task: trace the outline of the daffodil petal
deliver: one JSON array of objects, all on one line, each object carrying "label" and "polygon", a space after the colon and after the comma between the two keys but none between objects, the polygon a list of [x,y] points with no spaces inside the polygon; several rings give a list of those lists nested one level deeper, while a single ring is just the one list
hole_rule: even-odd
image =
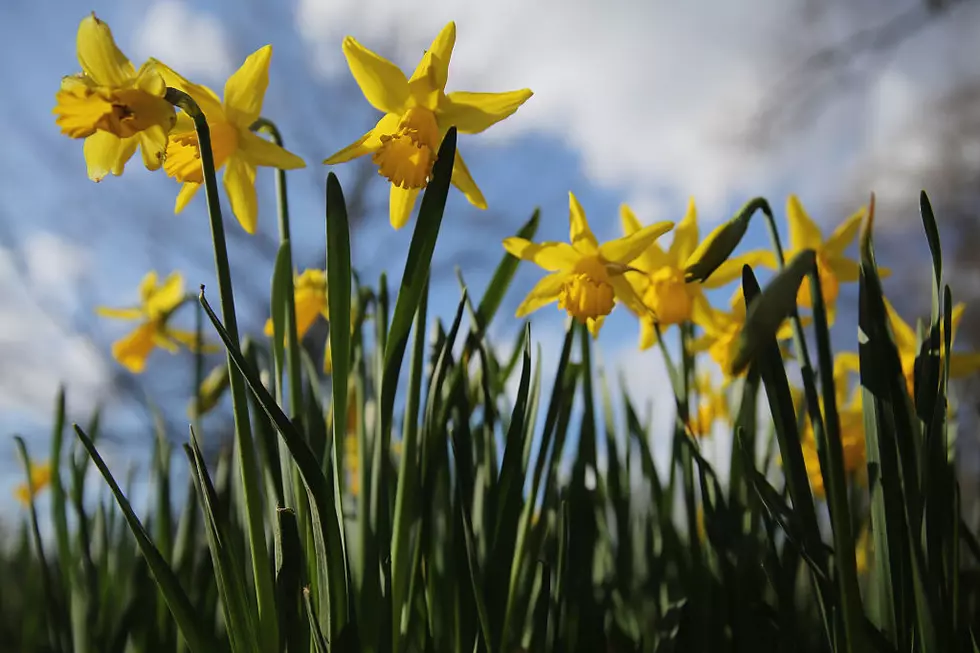
[{"label": "daffodil petal", "polygon": [[255,174],[255,167],[246,162],[242,157],[234,156],[229,159],[227,165],[223,179],[223,184],[228,195],[232,210],[244,230],[250,234],[254,234],[257,226],[257,198],[254,184]]},{"label": "daffodil petal", "polygon": [[146,309],[152,318],[170,312],[185,300],[184,281],[182,274],[174,272],[146,299]]},{"label": "daffodil petal", "polygon": [[657,341],[657,336],[653,320],[651,319],[640,319],[639,348],[642,351],[651,348]]},{"label": "daffodil petal", "polygon": [[[151,171],[159,169],[163,165],[168,139],[167,131],[161,125],[154,125],[125,140],[124,149],[120,158],[127,160],[131,157],[137,142],[141,150],[144,166]],[[132,149],[127,155],[127,150],[130,146]]]},{"label": "daffodil petal", "polygon": [[464,195],[470,203],[480,209],[486,209],[487,205],[486,201],[482,193],[472,177],[460,154],[457,149],[454,161],[454,165],[452,173],[452,184],[458,188]]},{"label": "daffodil petal", "polygon": [[777,266],[777,261],[774,253],[768,250],[756,250],[729,259],[720,265],[710,277],[701,284],[706,288],[715,289],[728,284],[741,276],[742,269],[746,264],[753,268],[761,266],[774,270]]},{"label": "daffodil petal", "polygon": [[436,109],[440,95],[443,93],[447,82],[449,65],[456,38],[456,27],[454,22],[449,22],[439,33],[421,59],[408,83],[411,94],[418,103],[431,109]]},{"label": "daffodil petal", "polygon": [[302,339],[325,308],[327,299],[325,293],[316,293],[308,292],[297,292],[295,300],[296,321],[298,337]]},{"label": "daffodil petal", "polygon": [[806,212],[799,199],[796,195],[790,195],[787,201],[786,209],[789,228],[790,244],[791,249],[794,253],[807,248],[815,249],[819,248],[823,242],[823,238],[820,229],[812,220]]},{"label": "daffodil petal", "polygon": [[306,164],[303,159],[280,146],[249,131],[240,133],[239,150],[249,163],[255,166],[266,166],[286,170],[304,168]]},{"label": "daffodil petal", "polygon": [[638,315],[645,315],[650,316],[652,312],[642,301],[633,288],[623,275],[617,275],[615,276],[610,276],[609,281],[613,288],[615,298],[620,302],[627,306],[631,311]]},{"label": "daffodil petal", "polygon": [[186,206],[194,196],[202,185],[194,182],[185,182],[178,193],[175,203],[174,214],[179,214]]},{"label": "daffodil petal", "polygon": [[865,210],[863,208],[850,216],[836,228],[823,245],[823,249],[829,257],[837,257],[842,255],[844,251],[855,239],[860,229],[862,221],[865,215]]},{"label": "daffodil petal", "polygon": [[83,153],[87,166],[88,176],[93,181],[99,182],[107,175],[111,173],[118,176],[122,174],[125,164],[135,151],[135,143],[137,143],[137,137],[122,139],[111,133],[103,131],[98,131],[84,139]]},{"label": "daffodil petal", "polygon": [[504,248],[511,254],[520,259],[533,262],[547,271],[571,270],[581,257],[571,245],[559,242],[548,242],[536,244],[520,237],[510,237],[503,241]]},{"label": "daffodil petal", "polygon": [[415,188],[405,189],[392,184],[390,190],[389,208],[390,222],[392,227],[397,230],[405,226],[410,218],[416,202],[420,189]]},{"label": "daffodil petal", "polygon": [[447,99],[440,104],[438,114],[439,126],[445,129],[454,125],[459,132],[470,134],[479,133],[510,116],[534,94],[529,88],[520,90],[498,93],[453,92],[448,94]]},{"label": "daffodil petal", "polygon": [[579,202],[573,192],[569,192],[570,210],[570,242],[580,253],[587,254],[595,254],[598,250],[598,242],[590,228],[584,210]]},{"label": "daffodil petal", "polygon": [[517,309],[516,314],[518,318],[523,317],[550,303],[557,301],[562,286],[568,273],[559,271],[548,275],[541,279],[528,294]]},{"label": "daffodil petal", "polygon": [[115,87],[125,86],[135,75],[135,70],[129,59],[118,49],[108,25],[96,17],[94,13],[81,20],[77,34],[77,56],[83,71],[99,85]]},{"label": "daffodil petal", "polygon": [[155,346],[155,335],[156,325],[152,322],[148,322],[141,325],[130,333],[114,343],[112,347],[113,357],[128,370],[133,373],[141,373],[145,368],[146,360]]},{"label": "daffodil petal", "polygon": [[101,307],[95,307],[96,314],[102,317],[111,319],[130,320],[136,320],[144,317],[143,311],[139,308],[121,308]]},{"label": "daffodil petal", "polygon": [[601,316],[597,318],[589,318],[586,323],[587,328],[593,339],[598,338],[599,333],[605,320],[605,316]]},{"label": "daffodil petal", "polygon": [[827,262],[839,282],[857,282],[860,277],[860,265],[855,261],[841,257],[831,259]]},{"label": "daffodil petal", "polygon": [[272,53],[272,45],[266,45],[248,56],[240,68],[227,79],[225,86],[223,104],[227,118],[239,128],[246,129],[259,118],[269,80],[269,69]]},{"label": "daffodil petal", "polygon": [[950,354],[950,378],[962,378],[980,371],[980,353],[954,353]]},{"label": "daffodil petal", "polygon": [[264,335],[271,338],[274,334],[274,325],[272,319],[268,318],[264,326],[263,331]]},{"label": "daffodil petal", "polygon": [[674,222],[664,221],[644,227],[630,235],[604,243],[598,249],[599,255],[607,261],[628,265],[642,253],[658,238],[669,231],[674,227]]},{"label": "daffodil petal", "polygon": [[381,146],[381,135],[396,133],[401,116],[394,113],[389,113],[382,117],[373,129],[364,134],[361,138],[327,158],[323,163],[327,165],[342,163],[375,151]]},{"label": "daffodil petal", "polygon": [[[225,119],[221,100],[210,88],[191,82],[164,63],[155,59],[150,59],[148,62],[163,79],[167,85],[183,91],[192,97],[209,120]],[[180,113],[177,118],[177,124],[174,129],[175,133],[190,131],[194,129],[193,119],[188,114]]]},{"label": "daffodil petal", "polygon": [[399,114],[403,112],[409,95],[408,81],[403,73],[396,65],[361,45],[355,38],[349,36],[344,39],[342,47],[351,73],[365,97],[372,106],[382,112]]},{"label": "daffodil petal", "polygon": [[697,212],[695,202],[692,196],[689,200],[685,216],[674,229],[672,241],[668,250],[667,255],[674,263],[678,267],[688,259],[697,247],[699,239],[699,232],[697,222]]},{"label": "daffodil petal", "polygon": [[[645,272],[650,273],[659,268],[671,266],[671,263],[666,254],[655,241],[630,265]],[[640,230],[642,226],[632,209],[627,204],[621,204],[620,213],[624,235],[629,236]]]}]

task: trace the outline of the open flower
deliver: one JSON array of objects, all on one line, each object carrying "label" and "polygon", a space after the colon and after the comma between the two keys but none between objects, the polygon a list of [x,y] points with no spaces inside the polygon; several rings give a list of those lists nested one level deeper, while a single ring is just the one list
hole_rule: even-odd
[{"label": "open flower", "polygon": [[[409,80],[396,65],[371,51],[349,36],[344,39],[343,50],[352,74],[369,103],[384,114],[375,127],[353,143],[326,159],[325,164],[342,163],[370,153],[380,173],[390,181],[390,222],[397,230],[407,223],[420,190],[427,185],[442,139],[452,125],[461,133],[477,134],[513,114],[533,93],[528,89],[499,93],[444,92],[456,35],[455,23],[449,22],[437,36]],[[453,165],[452,182],[475,207],[486,209],[486,202],[458,152]]]},{"label": "open flower", "polygon": [[77,35],[77,56],[82,69],[80,74],[64,77],[53,110],[62,133],[72,138],[85,138],[84,153],[90,179],[98,182],[108,174],[121,175],[126,164],[139,146],[145,166],[154,171],[163,163],[168,133],[175,123],[175,109],[163,98],[167,86],[152,62],[147,62],[137,71],[115,43],[108,25],[97,18],[94,13],[81,20]]},{"label": "open flower", "polygon": [[627,236],[599,245],[589,226],[584,212],[574,194],[570,192],[570,244],[555,242],[536,244],[522,238],[510,237],[503,241],[504,248],[515,257],[535,263],[551,273],[538,282],[517,309],[517,317],[522,317],[551,302],[558,301],[558,306],[581,323],[586,324],[593,335],[597,335],[603,320],[612,310],[616,299],[631,306],[636,313],[644,310],[639,298],[624,277],[633,262],[654,241],[675,226],[670,222],[661,222],[642,228]]},{"label": "open flower", "polygon": [[[250,55],[239,69],[226,81],[223,101],[209,88],[190,82],[165,65],[158,63],[159,70],[168,84],[190,95],[204,113],[208,123],[215,169],[225,168],[223,184],[230,200],[232,211],[245,231],[251,234],[255,232],[257,221],[257,200],[255,188],[256,166],[265,166],[283,169],[305,168],[305,162],[299,157],[251,132],[250,127],[259,118],[268,83],[272,46],[267,45]],[[180,213],[204,182],[198,138],[192,118],[185,114],[180,114],[167,147],[165,169],[168,175],[183,183],[175,203],[175,213]]]},{"label": "open flower", "polygon": [[[910,396],[914,397],[914,370],[915,360],[919,353],[919,340],[914,329],[900,317],[886,298],[885,306],[894,337],[907,387]],[[950,378],[962,378],[980,371],[980,352],[971,352],[967,353],[950,351]],[[955,341],[956,333],[966,307],[964,303],[958,303],[951,310],[951,346]]]},{"label": "open flower", "polygon": [[137,320],[141,323],[129,334],[114,343],[112,349],[113,357],[131,372],[138,373],[143,371],[148,357],[157,346],[175,354],[182,345],[192,350],[197,350],[197,333],[175,329],[169,326],[168,322],[174,311],[186,300],[183,277],[175,271],[159,286],[157,273],[152,271],[145,275],[139,287],[140,301],[139,306],[128,308],[117,308],[97,307],[96,312],[103,317],[126,320]]},{"label": "open flower", "polygon": [[23,506],[29,506],[34,498],[42,491],[50,485],[52,474],[52,469],[50,464],[46,462],[44,463],[32,463],[29,470],[30,479],[30,483],[24,482],[16,486],[14,490],[14,496]]},{"label": "open flower", "polygon": [[[647,349],[656,342],[656,324],[667,326],[695,320],[703,313],[707,303],[701,288],[718,288],[738,278],[744,265],[764,265],[771,268],[776,266],[774,253],[764,250],[753,251],[727,260],[702,284],[685,282],[685,270],[688,259],[698,246],[699,238],[696,207],[692,197],[689,202],[686,214],[673,230],[673,239],[666,253],[654,240],[631,265],[643,274],[630,274],[627,278],[646,309],[636,313],[640,319],[640,349]],[[631,208],[623,203],[620,210],[624,234],[629,235],[640,231],[641,225]]]},{"label": "open flower", "polygon": [[[824,301],[826,305],[829,321],[833,321],[840,284],[859,281],[859,263],[844,256],[844,251],[855,239],[860,229],[861,221],[865,213],[863,208],[849,217],[834,230],[830,237],[825,240],[819,227],[808,215],[796,195],[789,195],[786,208],[789,227],[790,247],[785,253],[785,259],[789,261],[803,249],[813,249],[816,253],[817,269]],[[812,308],[812,299],[809,280],[804,280],[800,287],[797,303],[806,308]],[[891,273],[885,268],[879,268],[879,272],[883,277]]]}]

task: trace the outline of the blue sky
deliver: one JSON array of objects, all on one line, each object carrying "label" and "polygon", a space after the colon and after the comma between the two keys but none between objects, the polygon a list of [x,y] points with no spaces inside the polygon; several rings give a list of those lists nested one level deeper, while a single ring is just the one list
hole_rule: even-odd
[{"label": "blue sky", "polygon": [[[749,147],[743,136],[784,78],[812,52],[918,4],[830,2],[816,17],[804,13],[801,1],[751,0],[739,5],[717,2],[564,1],[472,3],[371,0],[298,0],[280,3],[181,0],[97,1],[91,7],[57,0],[45,3],[7,2],[0,25],[0,53],[9,64],[0,68],[7,130],[0,154],[0,270],[7,306],[0,310],[0,349],[9,362],[0,374],[0,432],[22,432],[38,456],[45,452],[51,403],[59,380],[67,382],[71,415],[82,422],[93,404],[102,401],[122,443],[116,455],[124,459],[150,439],[142,415],[105,393],[106,380],[120,369],[107,357],[110,344],[127,326],[93,320],[91,310],[97,304],[122,305],[135,300],[136,286],[147,269],[184,271],[190,285],[215,285],[203,196],[176,217],[171,210],[178,185],[161,173],[149,174],[134,159],[123,176],[94,184],[86,179],[80,143],[60,136],[50,113],[59,78],[77,70],[74,40],[78,23],[89,8],[110,24],[120,46],[136,64],[151,55],[216,90],[249,53],[269,42],[275,48],[264,114],[279,123],[289,148],[307,160],[307,168],[289,174],[297,265],[322,265],[324,157],[355,139],[378,118],[350,81],[339,43],[348,33],[410,70],[446,20],[456,19],[458,32],[449,90],[500,91],[530,87],[536,94],[516,115],[482,135],[461,137],[460,148],[491,207],[477,212],[457,193],[452,194],[436,256],[441,275],[432,300],[435,311],[447,316],[458,298],[452,267],[458,264],[471,287],[479,293],[502,252],[500,244],[539,205],[543,217],[538,239],[566,239],[569,189],[578,195],[600,240],[619,235],[618,204],[629,201],[643,222],[681,219],[689,196],[697,199],[704,233],[754,195],[765,195],[781,215],[787,193],[796,191],[827,233],[876,189],[884,207],[903,207],[879,220],[886,243],[913,230],[918,183],[936,159],[923,95],[948,93],[976,72],[980,13],[972,2],[884,59],[857,62],[876,71],[860,89],[849,91],[767,148]],[[271,171],[260,171],[260,236],[251,242],[233,222],[231,248],[244,330],[258,331],[263,321],[272,260],[264,253],[276,236]],[[369,184],[370,217],[355,234],[354,265],[369,280],[385,269],[398,276],[411,231],[392,232],[387,224],[385,180],[374,176]],[[608,366],[624,370],[636,394],[663,399],[666,381],[656,354],[635,357],[636,322],[622,310],[607,322],[600,343]],[[563,316],[552,306],[535,315],[532,329],[545,350],[545,366],[559,347]],[[188,361],[158,353],[150,363],[161,370],[160,389],[172,392],[189,378]],[[524,265],[504,306],[510,313],[541,273]],[[0,439],[0,496],[16,468],[12,445]],[[766,245],[762,225],[751,230],[746,247]],[[840,334],[852,341],[853,320],[842,310]],[[345,186],[353,183],[354,167],[334,168]],[[500,322],[509,339],[518,321]]]}]

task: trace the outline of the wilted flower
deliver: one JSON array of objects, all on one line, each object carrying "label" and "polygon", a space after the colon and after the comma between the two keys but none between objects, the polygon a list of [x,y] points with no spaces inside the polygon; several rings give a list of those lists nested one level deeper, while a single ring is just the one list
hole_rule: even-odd
[{"label": "wilted flower", "polygon": [[[225,83],[223,103],[211,89],[190,82],[162,63],[157,64],[167,84],[185,92],[198,104],[208,122],[215,169],[225,168],[223,183],[234,214],[245,231],[255,233],[257,222],[257,198],[255,188],[256,166],[266,166],[283,169],[305,168],[305,162],[294,154],[252,132],[249,128],[260,116],[265,93],[268,86],[272,46],[267,45],[250,55],[239,69]],[[178,119],[168,146],[165,167],[166,173],[183,183],[175,204],[175,213],[180,213],[204,182],[197,132],[191,117],[183,112]]]},{"label": "wilted flower", "polygon": [[153,63],[149,61],[137,70],[116,45],[109,27],[93,13],[81,21],[77,35],[77,56],[82,69],[80,74],[64,77],[53,110],[62,133],[72,138],[85,138],[84,153],[90,179],[98,182],[108,174],[121,175],[126,164],[139,146],[145,166],[152,171],[159,168],[163,162],[169,132],[175,121],[175,109],[164,98],[166,84]]},{"label": "wilted flower", "polygon": [[[380,173],[390,181],[390,222],[397,230],[407,223],[419,192],[428,183],[441,141],[450,127],[455,126],[460,133],[477,134],[513,114],[533,94],[529,89],[500,93],[445,92],[450,61],[456,38],[456,25],[451,21],[442,30],[425,53],[410,79],[394,64],[366,48],[349,35],[344,39],[343,50],[352,74],[369,103],[384,114],[375,127],[353,143],[326,159],[325,164],[342,163],[370,153]],[[475,207],[486,209],[486,201],[457,151],[453,167],[452,182]]]},{"label": "wilted flower", "polygon": [[629,305],[638,313],[644,310],[642,303],[624,276],[636,258],[654,241],[673,227],[672,222],[662,222],[647,226],[629,235],[600,245],[589,227],[584,211],[573,193],[569,193],[570,201],[570,244],[557,242],[533,243],[523,238],[513,237],[504,240],[503,245],[508,252],[518,258],[533,262],[551,273],[538,282],[517,309],[517,316],[522,317],[551,302],[558,301],[558,306],[581,323],[586,324],[593,335],[597,335],[603,320],[612,310],[616,299]]}]

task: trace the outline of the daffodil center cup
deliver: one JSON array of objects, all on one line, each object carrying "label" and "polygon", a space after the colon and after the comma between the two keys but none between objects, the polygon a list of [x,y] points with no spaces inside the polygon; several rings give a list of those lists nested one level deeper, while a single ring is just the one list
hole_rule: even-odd
[{"label": "daffodil center cup", "polygon": [[[825,305],[830,306],[834,305],[839,294],[839,282],[835,274],[827,262],[826,257],[822,254],[818,253],[816,258],[818,275]],[[799,305],[809,308],[813,307],[812,297],[809,279],[806,277],[800,287],[797,300]]]},{"label": "daffodil center cup", "polygon": [[663,325],[679,324],[690,320],[692,314],[693,302],[689,287],[684,278],[683,272],[679,269],[664,267],[653,272],[649,277],[649,283],[643,297],[643,301],[654,313],[658,322]]},{"label": "daffodil center cup", "polygon": [[598,257],[585,257],[578,262],[560,290],[558,307],[565,310],[579,322],[585,323],[590,319],[594,320],[607,315],[612,311],[614,303],[614,290],[609,280],[609,275],[603,262]]},{"label": "daffodil center cup", "polygon": [[[167,174],[180,182],[203,183],[204,179],[201,161],[200,145],[196,131],[190,131],[179,134],[172,134],[167,147],[164,168]],[[216,169],[221,167],[238,147],[239,136],[237,128],[231,123],[222,120],[209,123],[211,144]]]},{"label": "daffodil center cup", "polygon": [[379,173],[395,185],[405,189],[424,188],[427,184],[437,157],[437,152],[439,145],[439,130],[434,113],[430,110],[422,107],[413,107],[406,112],[399,123],[397,132],[393,134],[385,134],[380,137],[382,145],[373,156],[372,160],[379,168]]}]

